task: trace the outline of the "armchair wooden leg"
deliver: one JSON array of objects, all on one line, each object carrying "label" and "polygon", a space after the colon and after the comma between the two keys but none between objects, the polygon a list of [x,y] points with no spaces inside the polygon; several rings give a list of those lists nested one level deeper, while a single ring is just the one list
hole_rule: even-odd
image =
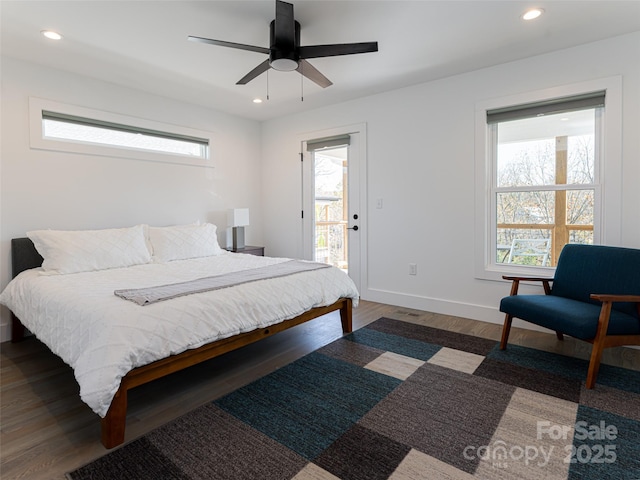
[{"label": "armchair wooden leg", "polygon": [[601,359],[604,348],[604,338],[597,341],[595,341],[593,345],[592,350],[588,372],[586,382],[586,389],[592,389],[595,385],[595,384],[599,369]]},{"label": "armchair wooden leg", "polygon": [[612,301],[605,301],[602,305],[597,329],[593,344],[589,367],[586,382],[586,389],[592,389],[595,385],[597,376],[603,351],[605,347],[605,342],[610,316],[612,305]]},{"label": "armchair wooden leg", "polygon": [[513,316],[509,314],[506,314],[502,334],[500,345],[500,350],[505,350],[507,345],[508,338],[510,333],[511,323],[512,325]]}]

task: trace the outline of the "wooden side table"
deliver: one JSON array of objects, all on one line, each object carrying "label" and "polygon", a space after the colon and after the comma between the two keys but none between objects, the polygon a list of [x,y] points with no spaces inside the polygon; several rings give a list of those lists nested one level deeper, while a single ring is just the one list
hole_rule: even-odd
[{"label": "wooden side table", "polygon": [[264,251],[265,247],[259,246],[251,246],[247,245],[243,248],[237,249],[233,249],[233,247],[227,247],[226,250],[235,253],[241,253],[254,255],[259,256],[264,256]]}]

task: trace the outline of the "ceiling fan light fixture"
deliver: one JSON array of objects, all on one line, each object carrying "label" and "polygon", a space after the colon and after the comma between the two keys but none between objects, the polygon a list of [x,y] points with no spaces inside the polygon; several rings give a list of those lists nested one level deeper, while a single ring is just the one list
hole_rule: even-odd
[{"label": "ceiling fan light fixture", "polygon": [[523,21],[524,20],[533,20],[541,16],[544,12],[545,11],[541,8],[534,8],[527,10],[522,16]]},{"label": "ceiling fan light fixture", "polygon": [[295,71],[298,67],[298,62],[292,59],[286,58],[281,58],[272,60],[270,64],[272,68],[278,71]]}]

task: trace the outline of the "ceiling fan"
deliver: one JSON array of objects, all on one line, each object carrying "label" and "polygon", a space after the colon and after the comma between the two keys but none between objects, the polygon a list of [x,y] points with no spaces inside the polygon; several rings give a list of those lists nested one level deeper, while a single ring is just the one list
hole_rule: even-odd
[{"label": "ceiling fan", "polygon": [[378,51],[378,42],[304,46],[300,46],[300,24],[294,18],[293,5],[282,1],[276,0],[276,7],[275,18],[270,24],[270,48],[242,44],[193,36],[189,36],[188,40],[267,54],[269,58],[257,66],[237,82],[238,85],[244,85],[271,68],[280,71],[297,71],[323,88],[329,87],[333,83],[306,60],[314,58],[365,53]]}]

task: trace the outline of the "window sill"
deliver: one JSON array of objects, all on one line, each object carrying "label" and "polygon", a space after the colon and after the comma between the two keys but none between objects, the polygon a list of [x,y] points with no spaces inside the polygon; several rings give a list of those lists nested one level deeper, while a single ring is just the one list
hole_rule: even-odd
[{"label": "window sill", "polygon": [[517,265],[508,265],[488,265],[481,269],[476,269],[475,276],[476,279],[493,281],[508,282],[502,278],[503,275],[510,276],[546,277],[553,278],[555,271],[555,267],[540,267]]}]

